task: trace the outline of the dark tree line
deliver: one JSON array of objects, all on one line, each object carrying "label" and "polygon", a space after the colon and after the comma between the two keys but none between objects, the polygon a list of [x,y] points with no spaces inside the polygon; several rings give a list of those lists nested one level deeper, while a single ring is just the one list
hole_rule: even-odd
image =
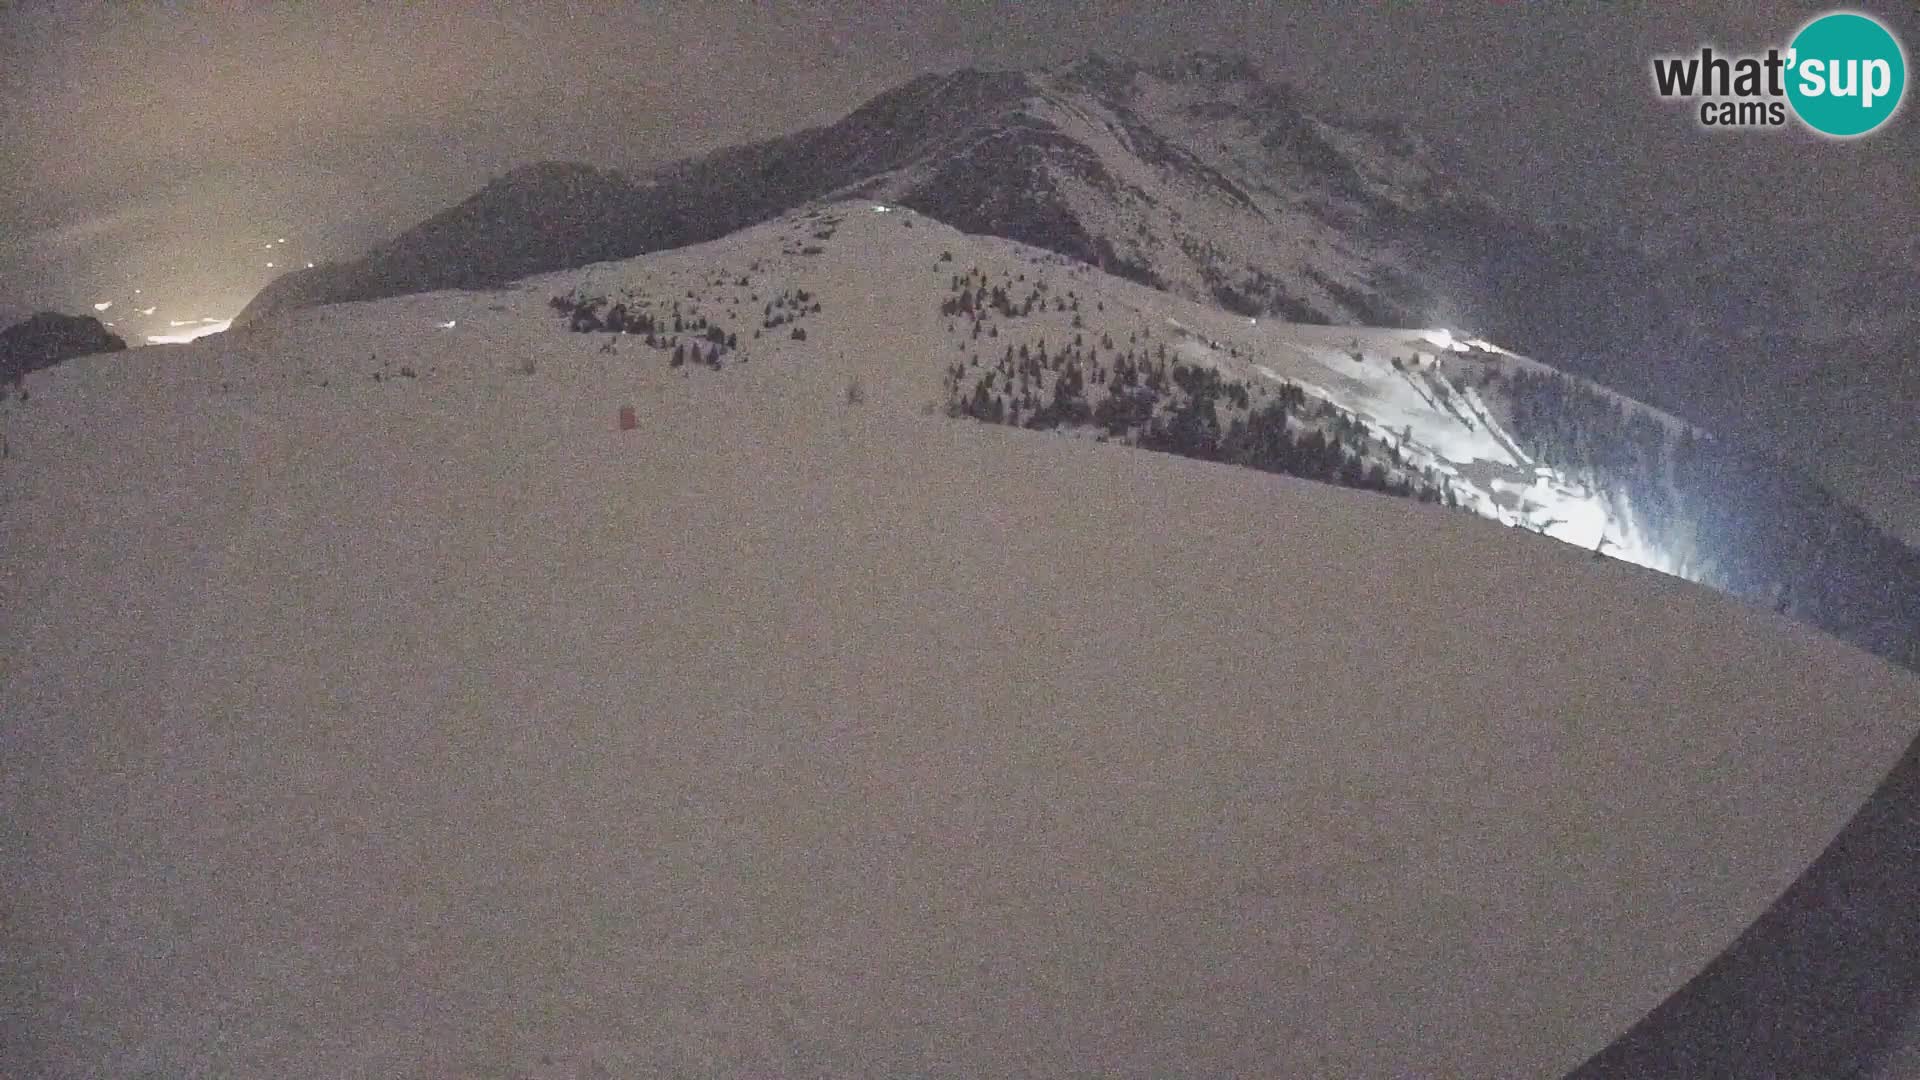
[{"label": "dark tree line", "polygon": [[631,309],[624,303],[616,302],[609,306],[604,298],[576,299],[557,295],[549,301],[550,307],[568,316],[570,330],[577,333],[606,333],[641,337],[647,347],[669,352],[669,367],[677,369],[689,364],[702,364],[717,371],[722,365],[722,357],[738,350],[738,336],[700,315],[683,313],[679,302],[674,302],[668,312],[659,315]]},{"label": "dark tree line", "polygon": [[[1414,477],[1390,450],[1397,474],[1376,460],[1369,462],[1370,437],[1365,426],[1323,402],[1315,402],[1311,418],[1332,431],[1293,422],[1308,419],[1309,400],[1301,386],[1286,382],[1257,410],[1245,382],[1223,378],[1215,368],[1167,361],[1164,345],[1155,356],[1128,352],[1106,365],[1097,364],[1098,348],[1076,343],[1050,355],[1043,341],[1037,349],[1008,346],[1002,359],[983,370],[956,362],[946,372],[950,415],[1037,429],[1092,426],[1105,438],[1152,450],[1454,506],[1459,503],[1438,476]],[[1089,404],[1089,386],[1105,387],[1096,404]]]}]

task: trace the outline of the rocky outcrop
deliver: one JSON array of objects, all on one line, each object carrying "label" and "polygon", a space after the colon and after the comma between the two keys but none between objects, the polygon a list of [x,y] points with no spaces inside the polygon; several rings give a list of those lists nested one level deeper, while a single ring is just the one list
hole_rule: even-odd
[{"label": "rocky outcrop", "polygon": [[72,316],[50,311],[39,313],[0,331],[0,381],[16,381],[28,373],[55,365],[70,358],[97,353],[120,351],[127,347],[123,339],[107,331],[98,319],[90,316]]}]

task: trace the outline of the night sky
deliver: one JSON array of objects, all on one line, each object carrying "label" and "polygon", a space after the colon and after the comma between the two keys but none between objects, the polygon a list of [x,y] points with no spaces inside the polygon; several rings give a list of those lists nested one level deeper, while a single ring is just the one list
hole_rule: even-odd
[{"label": "night sky", "polygon": [[[1460,174],[1514,205],[1593,223],[1625,222],[1683,250],[1820,267],[1882,260],[1912,270],[1920,260],[1920,133],[1911,99],[1885,129],[1845,144],[1801,131],[1703,132],[1687,106],[1654,97],[1649,58],[1713,45],[1740,53],[1782,45],[1820,6],[1777,4],[1291,5],[1033,0],[905,6],[890,15],[871,2],[758,5],[721,1],[653,5],[532,3],[435,5],[19,3],[0,7],[0,323],[45,306],[79,313],[112,298],[104,318],[152,305],[157,320],[231,317],[272,276],[310,261],[353,256],[518,165],[549,158],[580,160],[631,169],[836,119],[869,97],[926,70],[1051,66],[1092,50],[1148,61],[1199,48],[1239,50],[1324,105],[1403,120],[1446,150]],[[1911,540],[1920,539],[1920,429],[1889,430],[1882,418],[1833,441],[1842,485]],[[1861,374],[1860,399],[1920,403],[1920,376],[1912,363]],[[1920,24],[1910,5],[1865,4],[1913,49]]]}]

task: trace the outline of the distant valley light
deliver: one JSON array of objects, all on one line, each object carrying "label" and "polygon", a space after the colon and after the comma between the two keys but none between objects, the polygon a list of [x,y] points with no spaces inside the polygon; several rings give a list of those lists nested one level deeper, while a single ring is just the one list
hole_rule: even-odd
[{"label": "distant valley light", "polygon": [[170,320],[170,326],[191,326],[191,329],[171,334],[148,335],[146,340],[153,344],[167,344],[184,343],[227,330],[231,324],[231,319],[203,319],[191,322]]},{"label": "distant valley light", "polygon": [[113,306],[113,301],[108,301],[96,302],[93,306],[94,310],[104,312]]}]

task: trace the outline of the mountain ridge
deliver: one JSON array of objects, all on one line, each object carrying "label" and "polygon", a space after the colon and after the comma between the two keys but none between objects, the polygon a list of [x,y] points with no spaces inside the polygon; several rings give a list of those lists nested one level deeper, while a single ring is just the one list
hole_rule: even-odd
[{"label": "mountain ridge", "polygon": [[[806,206],[856,196],[914,210],[966,233],[1012,238],[1159,290],[1245,316],[1324,324],[1453,328],[1462,339],[1476,335],[1704,427],[1743,452],[1698,475],[1701,513],[1719,517],[1716,558],[1749,568],[1721,584],[1757,602],[1775,603],[1782,589],[1804,599],[1828,587],[1817,580],[1845,552],[1903,584],[1913,555],[1800,476],[1806,456],[1783,453],[1757,404],[1832,388],[1832,367],[1795,359],[1802,341],[1775,283],[1755,282],[1721,292],[1709,272],[1581,227],[1533,221],[1461,188],[1403,126],[1324,116],[1244,57],[1204,52],[1151,67],[1095,55],[1050,71],[929,73],[875,97],[835,123],[666,165],[637,180],[584,166],[538,165],[517,171],[400,237],[361,264],[290,275],[248,307],[257,320],[303,291],[361,300],[426,287],[491,287],[520,276],[711,241]],[[1913,616],[1903,614],[1869,631],[1879,650]],[[1756,349],[1772,362],[1728,391],[1722,371],[1752,372]],[[1593,438],[1562,418],[1549,441]],[[1629,462],[1659,451],[1621,444],[1606,452]],[[1562,465],[1594,449],[1576,441]]]},{"label": "mountain ridge", "polygon": [[[1716,263],[1628,220],[1609,230],[1549,221],[1493,202],[1453,177],[1450,163],[1404,125],[1316,105],[1243,55],[1202,52],[1150,65],[1095,54],[1049,70],[930,72],[877,95],[835,122],[666,164],[632,178],[589,166],[538,164],[515,170],[358,260],[289,273],[262,290],[238,317],[241,325],[280,310],[439,288],[490,287],[527,275],[704,242],[812,202],[850,196],[884,198],[964,229],[1032,243],[1133,279],[1237,311],[1312,322],[1449,327],[1481,335],[1728,435],[1766,443],[1783,402],[1803,392],[1805,372],[1821,372],[1834,343],[1871,321],[1876,364],[1920,319],[1896,288],[1875,284],[1876,303],[1818,304],[1803,281],[1758,281],[1737,255]],[[1757,349],[1775,361],[1757,378],[1727,381],[1723,373],[1746,366]],[[1844,388],[1816,386],[1813,401],[1840,403]],[[1824,467],[1802,453],[1799,467]]]},{"label": "mountain ridge", "polygon": [[[1053,73],[962,71],[920,76],[865,103],[836,123],[664,165],[634,182],[610,173],[597,197],[606,204],[598,225],[564,216],[578,193],[555,177],[569,177],[572,167],[546,163],[518,169],[358,261],[289,274],[269,286],[238,318],[242,324],[275,309],[348,299],[369,299],[403,290],[502,283],[516,276],[709,240],[811,201],[844,194],[885,196],[962,228],[1038,244],[1148,282],[1165,275],[1138,257],[1115,254],[1128,240],[1091,232],[1053,193],[1052,168],[1116,192],[1107,164],[1061,127],[1094,111],[1109,129],[1117,122],[1148,163],[1251,203],[1243,186],[1154,128],[1121,101],[1086,96],[1090,93],[1125,98],[1156,78],[1237,79],[1255,111],[1264,110],[1277,147],[1320,158],[1322,165],[1339,169],[1340,152],[1312,139],[1286,145],[1283,128],[1307,137],[1313,123],[1284,92],[1265,83],[1247,59],[1201,54],[1182,63],[1149,68],[1096,56]],[[530,247],[519,233],[495,236],[500,251],[483,251],[486,229],[520,203],[554,202],[562,216],[537,223],[544,242]]]}]

